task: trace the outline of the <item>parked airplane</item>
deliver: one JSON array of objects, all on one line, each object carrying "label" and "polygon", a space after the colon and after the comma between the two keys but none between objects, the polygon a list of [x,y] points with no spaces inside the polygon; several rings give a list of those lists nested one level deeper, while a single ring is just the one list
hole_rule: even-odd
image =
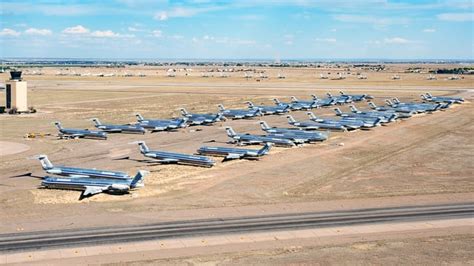
[{"label": "parked airplane", "polygon": [[317,117],[314,113],[310,112],[307,113],[310,118],[310,120],[315,122],[328,124],[339,125],[343,126],[344,127],[348,130],[353,130],[361,128],[368,128],[375,127],[377,123],[370,123],[359,120],[344,119],[344,118],[336,120],[337,119],[324,119],[320,117]]},{"label": "parked airplane", "polygon": [[347,94],[342,91],[340,91],[340,93],[342,96],[349,97],[354,101],[360,101],[368,99],[374,99],[374,97],[370,95],[366,94]]},{"label": "parked airplane", "polygon": [[287,108],[294,111],[301,110],[302,108],[302,106],[300,105],[296,105],[292,103],[281,102],[279,99],[275,98],[272,100],[274,101],[276,106],[280,107]]},{"label": "parked airplane", "polygon": [[422,93],[421,97],[423,100],[432,102],[441,103],[456,103],[460,104],[460,103],[464,102],[464,99],[460,97],[456,97],[438,96],[432,96],[429,92],[424,95]]},{"label": "parked airplane", "polygon": [[220,112],[224,117],[234,119],[238,119],[251,118],[257,116],[261,116],[263,115],[260,109],[251,109],[253,110],[245,109],[225,109],[225,107],[221,104],[218,105],[219,110],[219,114]]},{"label": "parked airplane", "polygon": [[201,113],[203,114],[197,113],[189,113],[185,108],[181,108],[180,110],[183,117],[187,118],[190,125],[206,125],[214,123],[220,121],[224,118],[222,114],[210,114],[212,113],[207,114]]},{"label": "parked airplane", "polygon": [[321,129],[325,130],[344,131],[348,130],[344,127],[345,126],[334,124],[330,124],[322,123],[311,121],[297,121],[290,115],[287,116],[288,119],[288,123],[299,128],[302,128],[306,130],[317,130]]},{"label": "parked airplane", "polygon": [[339,108],[335,108],[334,110],[337,116],[341,116],[345,119],[349,119],[360,120],[371,122],[376,122],[384,124],[394,121],[397,117],[397,114],[395,113],[388,116],[383,114],[377,115],[370,115],[351,113],[353,112],[346,113],[342,112]]},{"label": "parked airplane", "polygon": [[159,120],[155,119],[154,120],[142,118],[144,117],[137,113],[136,116],[139,123],[137,124],[144,128],[148,129],[152,131],[158,131],[173,130],[186,127],[187,125],[188,118],[170,119]]},{"label": "parked airplane", "polygon": [[399,119],[399,114],[393,112],[389,112],[371,111],[361,111],[357,109],[354,105],[350,105],[351,112],[357,115],[367,116],[376,117],[378,118],[382,116],[388,119],[388,123],[389,122],[396,120],[398,117]]},{"label": "parked airplane", "polygon": [[374,102],[368,102],[369,107],[374,110],[378,111],[389,112],[394,112],[398,114],[400,118],[405,118],[410,117],[417,112],[413,110],[406,107],[392,107],[388,105],[386,106],[376,106]]},{"label": "parked airplane", "polygon": [[352,97],[347,95],[334,96],[330,93],[328,91],[327,95],[329,98],[334,99],[335,104],[339,104],[340,105],[353,102],[352,101]]},{"label": "parked airplane", "polygon": [[59,134],[58,134],[60,138],[82,138],[103,139],[107,139],[107,135],[105,132],[99,131],[93,131],[85,129],[84,130],[80,129],[75,129],[63,128],[60,122],[59,123],[58,121],[54,123],[57,128],[58,128],[59,132]]},{"label": "parked airplane", "polygon": [[355,106],[351,105],[350,107],[352,112],[356,114],[366,114],[376,116],[383,115],[386,117],[390,117],[394,115],[395,114],[396,115],[396,119],[403,118],[409,118],[411,117],[413,113],[401,112],[397,112],[393,110],[388,111],[376,110],[374,111],[373,109],[368,111],[362,111],[358,110]]},{"label": "parked airplane", "polygon": [[336,104],[336,99],[330,97],[322,99],[319,99],[316,95],[312,94],[313,102],[314,102],[316,107],[324,107],[331,106]]},{"label": "parked airplane", "polygon": [[315,100],[309,101],[304,101],[298,100],[295,96],[291,96],[291,105],[294,106],[300,106],[302,107],[298,109],[301,110],[309,110],[317,107],[315,102],[313,101]]},{"label": "parked airplane", "polygon": [[270,134],[285,134],[300,135],[307,139],[311,142],[312,141],[323,141],[328,139],[329,137],[329,132],[309,131],[298,128],[283,128],[271,127],[264,121],[260,121],[260,125],[263,131],[264,131]]},{"label": "parked airplane", "polygon": [[96,128],[100,129],[105,132],[112,133],[128,133],[141,134],[145,134],[145,130],[142,126],[138,125],[120,125],[106,124],[102,124],[98,118],[94,118],[90,119],[94,122]]},{"label": "parked airplane", "polygon": [[393,107],[405,107],[414,111],[416,111],[420,113],[427,112],[433,112],[439,110],[448,108],[451,104],[452,103],[427,103],[407,102],[407,103],[399,101],[397,98],[393,98],[393,102],[387,99],[386,102],[389,105]]},{"label": "parked airplane", "polygon": [[258,105],[254,105],[251,101],[247,101],[248,107],[251,110],[259,109],[262,114],[264,115],[281,114],[289,112],[289,106],[272,106]]},{"label": "parked airplane", "polygon": [[156,159],[161,163],[173,163],[189,165],[207,167],[211,167],[216,163],[211,159],[204,156],[190,155],[186,154],[176,153],[161,151],[151,151],[148,147],[144,141],[139,141],[138,144],[141,152],[144,156]]},{"label": "parked airplane", "polygon": [[99,178],[79,177],[63,177],[45,176],[41,184],[42,187],[54,189],[78,190],[83,191],[81,195],[80,199],[100,193],[119,194],[124,194],[135,188],[144,186],[144,177],[149,173],[141,169],[134,178],[124,179]]},{"label": "parked airplane", "polygon": [[269,143],[273,143],[274,145],[278,146],[291,147],[296,145],[293,141],[286,139],[268,136],[255,135],[247,134],[238,134],[230,127],[226,127],[226,131],[228,136],[238,143],[242,145],[255,144]]},{"label": "parked airplane", "polygon": [[244,149],[240,148],[222,147],[216,147],[204,146],[199,148],[198,154],[202,155],[213,156],[217,156],[224,157],[224,161],[235,159],[257,159],[262,156],[268,154],[272,146],[272,143],[267,143],[260,149]]},{"label": "parked airplane", "polygon": [[37,159],[39,159],[43,169],[48,173],[62,176],[77,177],[99,178],[122,179],[129,179],[131,178],[127,173],[114,171],[104,170],[91,169],[81,168],[77,168],[62,166],[54,166],[50,161],[46,155],[38,155]]}]

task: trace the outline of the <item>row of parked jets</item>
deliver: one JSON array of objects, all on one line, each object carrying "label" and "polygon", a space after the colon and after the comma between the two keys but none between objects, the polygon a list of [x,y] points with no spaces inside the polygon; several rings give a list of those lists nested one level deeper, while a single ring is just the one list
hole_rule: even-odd
[{"label": "row of parked jets", "polygon": [[[319,99],[314,95],[312,101],[302,101],[292,97],[291,102],[285,103],[274,99],[275,106],[259,106],[247,101],[248,109],[226,109],[219,104],[219,112],[215,114],[208,114],[188,113],[183,107],[181,110],[182,118],[174,119],[146,119],[137,113],[137,123],[132,125],[119,125],[103,124],[96,118],[92,119],[99,131],[63,128],[60,123],[56,122],[61,137],[74,138],[90,138],[107,139],[107,133],[137,133],[144,134],[146,130],[154,131],[175,130],[183,127],[195,125],[208,125],[227,119],[241,119],[274,114],[285,114],[291,111],[306,110],[310,120],[304,121],[297,121],[291,115],[287,114],[288,123],[294,127],[287,128],[270,127],[264,120],[259,122],[264,135],[237,133],[230,127],[225,128],[228,136],[233,142],[242,145],[252,145],[259,144],[264,145],[259,149],[252,149],[225,147],[204,146],[199,148],[195,154],[185,154],[163,151],[155,151],[150,149],[144,141],[137,142],[141,154],[162,163],[173,163],[207,167],[215,166],[215,161],[208,156],[215,156],[224,157],[224,161],[236,159],[257,159],[267,154],[272,146],[291,147],[305,143],[317,142],[327,140],[331,131],[346,131],[360,129],[368,129],[392,122],[398,119],[408,118],[418,113],[429,113],[447,108],[454,103],[462,103],[464,99],[456,97],[435,97],[428,93],[422,95],[423,102],[402,102],[397,99],[387,100],[385,106],[377,106],[372,102],[368,102],[370,110],[359,110],[351,104],[351,112],[342,112],[338,107],[334,108],[337,118],[325,118],[317,117],[310,109],[372,99],[370,95],[351,95],[341,92],[341,96],[333,96],[329,94],[327,98]],[[131,190],[143,186],[143,179],[149,172],[141,170],[133,177],[121,172],[103,170],[55,166],[49,161],[46,155],[38,156],[45,171],[56,176],[47,176],[43,178],[42,186],[48,188],[82,190],[81,199],[103,192],[114,194],[120,194],[127,193]]]}]

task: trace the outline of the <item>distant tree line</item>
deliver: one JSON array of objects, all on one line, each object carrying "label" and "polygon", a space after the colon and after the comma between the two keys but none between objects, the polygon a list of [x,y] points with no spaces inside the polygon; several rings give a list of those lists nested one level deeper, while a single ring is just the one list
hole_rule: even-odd
[{"label": "distant tree line", "polygon": [[433,70],[431,70],[428,72],[435,74],[474,74],[474,67],[466,67],[462,68],[453,68],[449,69],[445,68]]}]

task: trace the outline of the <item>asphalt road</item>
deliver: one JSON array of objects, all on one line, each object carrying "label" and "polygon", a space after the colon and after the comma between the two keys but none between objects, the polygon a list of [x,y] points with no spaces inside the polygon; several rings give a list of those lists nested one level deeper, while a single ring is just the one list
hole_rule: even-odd
[{"label": "asphalt road", "polygon": [[421,206],[409,206],[393,208],[364,209],[329,212],[318,212],[261,216],[255,216],[232,218],[196,220],[170,222],[122,227],[93,228],[70,230],[30,232],[14,234],[6,234],[0,235],[0,252],[6,252],[33,249],[42,249],[66,246],[76,246],[91,245],[159,239],[196,236],[197,235],[211,235],[235,233],[310,228],[338,226],[348,226],[358,224],[365,224],[391,222],[399,222],[433,220],[474,217],[474,203],[469,202],[460,204]]}]

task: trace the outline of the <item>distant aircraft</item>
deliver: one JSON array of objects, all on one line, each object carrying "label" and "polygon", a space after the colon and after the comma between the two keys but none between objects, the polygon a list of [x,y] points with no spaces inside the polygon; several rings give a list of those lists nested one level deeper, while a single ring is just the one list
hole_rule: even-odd
[{"label": "distant aircraft", "polygon": [[330,124],[320,123],[312,121],[300,121],[302,122],[297,121],[290,115],[287,116],[288,120],[288,124],[307,130],[318,130],[320,129],[324,130],[345,131],[347,130],[344,126],[335,124]]},{"label": "distant aircraft", "polygon": [[268,154],[272,146],[272,143],[267,143],[260,149],[244,149],[240,148],[222,147],[214,147],[206,146],[200,147],[197,152],[201,155],[214,156],[219,156],[224,157],[224,161],[236,159],[257,159],[262,156]]},{"label": "distant aircraft", "polygon": [[123,172],[112,171],[106,170],[90,169],[82,168],[77,168],[62,166],[54,166],[50,161],[47,156],[42,154],[37,156],[38,160],[39,159],[43,169],[48,173],[62,176],[77,177],[99,178],[122,179],[130,179],[131,177],[127,174]]},{"label": "distant aircraft", "polygon": [[164,119],[160,120],[156,119],[152,120],[153,119],[148,119],[142,118],[144,117],[137,113],[136,116],[139,123],[137,124],[144,128],[151,130],[152,132],[157,131],[175,130],[179,128],[183,128],[187,126],[187,124],[188,118],[172,119]]},{"label": "distant aircraft", "polygon": [[224,117],[232,119],[238,119],[251,118],[257,116],[261,116],[263,115],[260,109],[251,109],[253,110],[245,109],[225,109],[225,107],[221,104],[218,105],[219,110],[219,114],[220,112]]},{"label": "distant aircraft", "polygon": [[291,103],[281,102],[279,99],[275,98],[273,100],[276,106],[283,108],[288,108],[293,111],[297,111],[302,109],[302,106],[300,105],[294,105],[294,104],[290,102]]},{"label": "distant aircraft", "polygon": [[306,139],[310,141],[310,142],[315,141],[322,141],[327,140],[329,136],[328,132],[308,131],[297,128],[281,128],[271,127],[264,121],[259,121],[260,125],[263,131],[264,131],[270,134],[285,134],[301,136],[301,137]]},{"label": "distant aircraft", "polygon": [[105,132],[112,133],[130,133],[141,134],[145,134],[145,128],[137,124],[138,125],[120,125],[106,124],[102,124],[98,118],[94,118],[90,119],[94,122],[96,128],[100,129]]},{"label": "distant aircraft", "polygon": [[57,128],[58,128],[59,132],[59,137],[62,138],[82,138],[103,139],[107,139],[107,135],[105,132],[99,131],[93,131],[85,129],[83,130],[79,129],[75,129],[63,128],[60,122],[58,122],[58,121],[54,123]]},{"label": "distant aircraft", "polygon": [[460,97],[456,97],[440,96],[432,96],[432,94],[428,92],[423,95],[421,95],[421,98],[426,101],[434,102],[439,103],[455,103],[459,104],[465,101],[464,100],[464,99]]},{"label": "distant aircraft", "polygon": [[226,128],[227,135],[239,144],[244,145],[259,144],[268,143],[272,143],[277,146],[290,147],[295,146],[294,142],[290,140],[282,138],[267,136],[256,135],[246,134],[238,134],[230,127],[226,127],[225,130]]},{"label": "distant aircraft", "polygon": [[260,110],[262,114],[266,115],[281,114],[289,112],[289,106],[272,106],[258,105],[254,105],[251,101],[247,101],[248,107],[251,110],[259,109]]},{"label": "distant aircraft", "polygon": [[437,80],[436,76],[435,76],[431,74],[427,77],[427,80]]},{"label": "distant aircraft", "polygon": [[187,118],[190,125],[205,125],[214,123],[223,120],[223,115],[218,113],[216,114],[209,114],[189,113],[185,108],[181,108],[180,110],[183,117]]},{"label": "distant aircraft", "polygon": [[162,151],[151,151],[148,147],[144,141],[139,141],[138,144],[141,152],[144,156],[156,159],[161,163],[172,163],[189,165],[205,167],[210,167],[214,166],[215,162],[210,158],[204,156],[192,155],[177,153],[168,152]]},{"label": "distant aircraft", "polygon": [[55,189],[78,190],[83,191],[81,195],[80,199],[94,195],[102,192],[112,194],[124,194],[135,188],[144,186],[144,178],[149,172],[142,170],[140,170],[136,176],[132,179],[91,178],[87,177],[63,177],[45,176],[41,184],[45,188]]}]

